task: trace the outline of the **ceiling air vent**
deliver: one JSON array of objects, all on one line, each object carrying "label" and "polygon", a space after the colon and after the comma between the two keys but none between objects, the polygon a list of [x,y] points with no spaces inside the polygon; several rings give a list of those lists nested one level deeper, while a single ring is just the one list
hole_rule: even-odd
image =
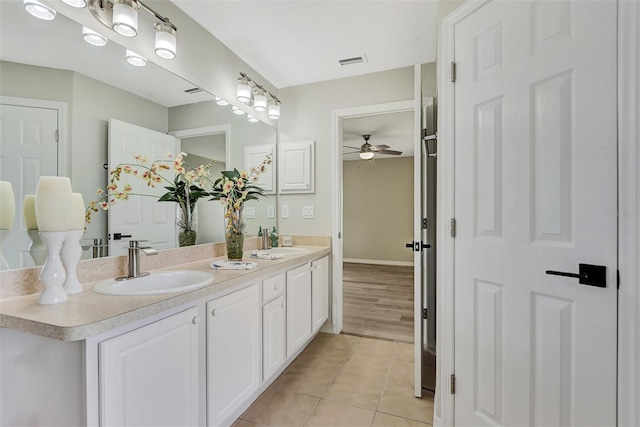
[{"label": "ceiling air vent", "polygon": [[195,88],[188,89],[184,91],[185,93],[190,94],[195,94],[203,91],[202,90],[202,89],[198,87],[193,87]]},{"label": "ceiling air vent", "polygon": [[344,66],[345,65],[349,65],[358,63],[367,62],[365,54],[361,56],[343,59],[339,60],[340,65]]}]

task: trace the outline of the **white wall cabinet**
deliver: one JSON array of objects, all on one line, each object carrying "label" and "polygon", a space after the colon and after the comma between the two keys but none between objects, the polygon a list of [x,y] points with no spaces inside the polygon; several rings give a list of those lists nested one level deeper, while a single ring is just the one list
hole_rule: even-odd
[{"label": "white wall cabinet", "polygon": [[278,143],[278,156],[280,164],[278,168],[278,188],[279,194],[314,193],[314,141],[304,141],[302,142]]},{"label": "white wall cabinet", "polygon": [[310,264],[306,264],[297,268],[287,271],[286,277],[287,317],[286,321],[287,327],[287,358],[296,353],[312,335],[311,314],[311,275]]},{"label": "white wall cabinet", "polygon": [[138,329],[105,341],[99,344],[99,353],[100,393],[101,399],[100,422],[102,426],[198,426],[198,329],[197,325],[199,321],[197,308],[193,308]]},{"label": "white wall cabinet", "polygon": [[326,256],[316,261],[312,261],[311,268],[312,275],[311,279],[312,285],[312,332],[314,333],[318,331],[328,319],[329,309],[329,257]]},{"label": "white wall cabinet", "polygon": [[259,289],[258,285],[252,285],[244,289],[206,303],[207,321],[207,425],[218,426],[223,422],[237,409],[258,389],[260,382],[260,312]]},{"label": "white wall cabinet", "polygon": [[264,162],[266,156],[271,156],[272,163],[266,167],[266,171],[259,176],[259,180],[257,184],[263,189],[265,194],[275,194],[276,184],[276,157],[275,144],[268,144],[264,145],[248,146],[244,148],[244,170],[249,171],[252,167],[256,167]]},{"label": "white wall cabinet", "polygon": [[286,306],[284,294],[270,302],[264,305],[262,310],[263,322],[263,381],[267,380],[284,364],[286,357]]}]

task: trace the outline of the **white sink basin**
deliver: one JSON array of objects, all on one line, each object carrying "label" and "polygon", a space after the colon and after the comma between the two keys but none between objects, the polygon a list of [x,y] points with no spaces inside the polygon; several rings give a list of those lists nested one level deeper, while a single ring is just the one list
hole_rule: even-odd
[{"label": "white sink basin", "polygon": [[308,249],[297,247],[278,247],[265,250],[257,250],[258,255],[264,254],[283,255],[281,256],[297,255],[310,253]]},{"label": "white sink basin", "polygon": [[195,289],[209,285],[213,282],[213,275],[207,272],[184,270],[172,270],[174,271],[152,272],[150,275],[122,281],[118,281],[111,279],[101,282],[93,288],[94,292],[106,295],[120,295],[124,296],[143,295],[150,295],[177,292],[181,292]]}]

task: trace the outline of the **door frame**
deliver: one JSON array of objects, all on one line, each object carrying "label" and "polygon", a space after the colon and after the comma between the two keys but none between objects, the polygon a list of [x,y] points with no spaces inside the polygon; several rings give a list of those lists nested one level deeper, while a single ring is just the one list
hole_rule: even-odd
[{"label": "door frame", "polygon": [[333,199],[332,222],[332,275],[331,298],[331,332],[337,334],[341,332],[343,327],[343,244],[342,239],[343,209],[343,160],[342,143],[343,123],[344,119],[399,112],[414,111],[414,99],[409,100],[363,106],[337,110],[332,111],[332,142],[333,152],[332,173]]},{"label": "door frame", "polygon": [[49,109],[58,111],[58,124],[57,159],[58,163],[57,168],[57,172],[58,176],[63,176],[70,177],[69,161],[70,153],[68,145],[68,136],[70,133],[68,127],[68,106],[66,102],[54,101],[26,98],[7,96],[0,96],[0,104],[34,108]]},{"label": "door frame", "polygon": [[[640,317],[640,266],[637,261],[640,257],[640,166],[640,148],[636,147],[640,136],[640,61],[629,52],[637,52],[640,47],[640,5],[636,2],[618,1],[618,148],[618,192],[619,208],[616,215],[629,221],[620,220],[618,233],[620,285],[618,311],[618,425],[638,425],[640,421],[640,367],[640,327],[637,322]],[[491,0],[468,0],[443,19],[441,44],[442,58],[438,68],[438,94],[439,98],[438,119],[438,218],[437,274],[438,350],[437,388],[434,412],[434,425],[455,425],[454,409],[455,399],[451,392],[451,375],[455,374],[454,355],[454,318],[455,314],[454,293],[454,254],[455,240],[451,238],[448,218],[454,218],[454,179],[455,173],[454,150],[455,139],[454,128],[454,85],[450,80],[451,64],[454,60],[454,29],[457,24]]]},{"label": "door frame", "polygon": [[193,137],[205,136],[215,134],[219,134],[224,133],[225,137],[225,164],[229,166],[231,159],[231,125],[217,125],[215,126],[210,126],[167,132],[171,135],[175,137],[179,140],[179,148],[181,151],[182,145],[182,139]]}]

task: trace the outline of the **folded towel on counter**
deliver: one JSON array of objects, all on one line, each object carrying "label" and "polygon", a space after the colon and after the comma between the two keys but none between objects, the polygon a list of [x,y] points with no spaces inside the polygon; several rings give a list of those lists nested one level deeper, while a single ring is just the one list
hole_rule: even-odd
[{"label": "folded towel on counter", "polygon": [[217,261],[211,263],[211,268],[218,270],[247,270],[252,269],[258,265],[253,262],[231,261],[226,260],[224,261]]},{"label": "folded towel on counter", "polygon": [[251,257],[261,259],[275,260],[283,258],[283,255],[279,254],[261,253],[255,252],[251,252],[250,255]]}]

